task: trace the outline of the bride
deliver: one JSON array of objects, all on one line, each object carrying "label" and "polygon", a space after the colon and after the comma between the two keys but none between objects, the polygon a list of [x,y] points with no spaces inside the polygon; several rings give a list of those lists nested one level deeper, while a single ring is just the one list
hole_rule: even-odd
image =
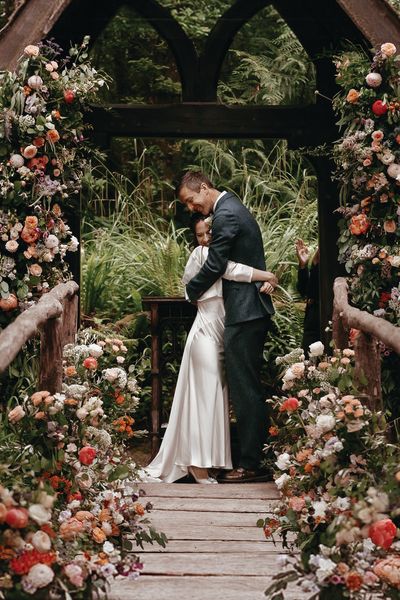
[{"label": "bride", "polygon": [[[146,474],[163,482],[171,483],[190,473],[198,483],[218,483],[208,473],[209,468],[232,469],[231,457],[228,406],[228,391],[225,381],[223,363],[224,308],[221,278],[205,292],[198,301],[196,317],[187,339],[182,359],[168,425],[158,454],[145,469]],[[182,281],[186,285],[199,271],[207,258],[208,248],[211,238],[209,219],[195,212],[193,222],[194,232],[198,245],[191,254],[186,265]],[[229,261],[223,278],[240,282],[262,281],[276,283],[276,278],[272,273]],[[269,284],[267,293],[273,293],[274,286]]]}]

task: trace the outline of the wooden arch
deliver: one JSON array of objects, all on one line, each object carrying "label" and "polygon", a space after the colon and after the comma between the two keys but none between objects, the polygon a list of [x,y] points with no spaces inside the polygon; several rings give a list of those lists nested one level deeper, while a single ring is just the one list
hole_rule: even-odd
[{"label": "wooden arch", "polygon": [[[129,5],[152,25],[166,41],[175,58],[182,85],[182,102],[174,105],[113,105],[109,107],[96,107],[90,117],[95,129],[97,141],[106,147],[111,136],[196,138],[286,138],[291,148],[333,141],[339,136],[330,102],[316,98],[316,103],[305,106],[228,106],[217,103],[217,86],[223,61],[237,31],[261,9],[272,4],[290,26],[315,64],[317,77],[317,86],[324,94],[331,95],[336,91],[333,70],[328,53],[338,48],[340,40],[347,39],[368,47],[387,41],[395,42],[400,48],[400,19],[386,0],[237,0],[218,20],[207,39],[202,53],[198,54],[193,43],[168,11],[154,0],[65,0],[21,0],[20,5],[7,26],[0,33],[0,67],[9,68],[14,66],[25,45],[36,42],[45,37],[54,37],[61,46],[68,48],[70,41],[79,42],[86,33],[95,39],[122,4]],[[326,158],[317,158],[313,161],[319,181],[319,219],[320,227],[322,324],[326,324],[332,313],[332,284],[337,271],[336,248],[337,233],[332,214],[338,203],[338,193],[330,178],[331,166]]]}]

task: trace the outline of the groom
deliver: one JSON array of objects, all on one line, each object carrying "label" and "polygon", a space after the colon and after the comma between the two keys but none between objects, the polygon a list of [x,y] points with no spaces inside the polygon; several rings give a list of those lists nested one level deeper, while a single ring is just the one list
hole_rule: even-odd
[{"label": "groom", "polygon": [[[260,378],[264,344],[274,309],[269,295],[260,296],[266,285],[251,283],[239,283],[223,279],[223,293],[226,316],[224,337],[225,365],[229,390],[236,416],[240,447],[240,466],[224,475],[219,481],[235,483],[265,480],[268,475],[259,468],[263,455],[262,450],[265,443],[268,424],[266,406]],[[186,290],[190,300],[195,302],[225,271],[229,260],[265,270],[264,253],[260,229],[251,213],[233,193],[217,190],[205,175],[198,171],[187,171],[181,179],[176,189],[179,200],[191,210],[206,215],[213,213],[212,226],[212,239],[207,259],[199,273],[187,284]],[[271,285],[276,285],[277,279],[271,274]]]}]

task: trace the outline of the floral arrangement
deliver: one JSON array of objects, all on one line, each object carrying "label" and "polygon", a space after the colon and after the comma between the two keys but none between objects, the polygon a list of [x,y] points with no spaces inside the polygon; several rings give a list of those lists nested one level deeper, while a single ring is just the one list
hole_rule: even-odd
[{"label": "floral arrangement", "polygon": [[2,208],[0,212],[0,326],[8,323],[15,315],[15,311],[27,308],[42,294],[58,283],[70,279],[66,253],[78,250],[78,242],[66,223],[62,213],[77,207],[82,178],[88,166],[92,152],[86,143],[85,132],[87,128],[83,120],[83,111],[96,96],[98,91],[106,82],[106,78],[90,66],[87,53],[89,38],[85,37],[80,47],[71,47],[68,57],[63,58],[60,47],[50,42],[27,46],[19,62],[17,72],[0,72],[0,204]]},{"label": "floral arrangement", "polygon": [[[59,204],[54,204],[50,210],[46,210],[40,205],[36,205],[31,216],[26,216],[22,222],[15,210],[0,211],[0,310],[4,313],[27,308],[34,302],[36,298],[53,287],[58,283],[70,278],[69,270],[65,259],[67,251],[74,252],[78,247],[78,240],[72,234],[67,224],[63,221]],[[2,315],[0,311],[0,325]]]},{"label": "floral arrangement", "polygon": [[399,447],[387,444],[385,423],[382,414],[372,412],[364,406],[353,385],[353,350],[349,348],[326,357],[321,342],[310,345],[310,359],[305,361],[301,350],[296,350],[277,361],[284,367],[283,384],[284,397],[275,397],[269,401],[274,406],[277,417],[270,429],[272,441],[265,450],[274,454],[275,483],[283,496],[274,513],[258,523],[267,537],[279,535],[288,549],[300,548],[301,555],[288,554],[280,559],[284,568],[274,578],[266,593],[267,597],[278,600],[289,582],[295,581],[302,591],[311,593],[313,598],[364,598],[366,594],[379,593],[381,598],[397,598],[400,590],[400,542],[397,529],[399,518],[398,502],[400,479]]},{"label": "floral arrangement", "polygon": [[79,192],[80,182],[90,153],[85,139],[85,125],[83,119],[83,112],[106,81],[106,77],[91,67],[87,60],[89,38],[85,37],[80,47],[71,47],[68,58],[62,58],[62,51],[58,46],[50,42],[27,46],[19,63],[17,72],[3,72],[0,77],[0,156],[3,160],[0,173],[0,197],[2,206],[22,206],[33,205],[43,201],[70,204]]},{"label": "floral arrangement", "polygon": [[45,390],[37,391],[9,410],[8,421],[24,446],[34,444],[37,458],[31,457],[31,466],[37,463],[41,478],[48,480],[55,491],[68,497],[72,491],[90,490],[96,483],[123,479],[137,475],[135,463],[126,459],[126,442],[134,435],[142,435],[141,431],[134,431],[134,414],[139,402],[139,386],[133,375],[134,365],[123,367],[127,350],[122,340],[115,338],[97,339],[95,333],[82,330],[79,343],[65,346],[64,380],[62,393],[51,394]]},{"label": "floral arrangement", "polygon": [[[154,530],[146,516],[151,507],[150,503],[142,504],[139,500],[142,494],[135,482],[139,480],[137,467],[127,453],[126,440],[141,433],[134,430],[134,413],[138,405],[140,389],[134,376],[135,365],[124,365],[127,348],[119,337],[99,339],[93,331],[81,331],[78,343],[65,346],[64,381],[62,392],[53,394],[43,389],[21,399],[19,404],[9,406],[2,434],[6,436],[2,453],[5,467],[1,475],[0,499],[8,507],[18,509],[22,524],[13,525],[0,505],[0,591],[12,599],[11,590],[32,597],[40,597],[42,590],[61,598],[70,596],[88,598],[94,589],[107,594],[107,586],[116,577],[138,578],[142,565],[132,551],[133,544],[127,536],[140,546],[145,542],[165,545],[166,537]],[[39,490],[36,494],[47,503],[41,510],[41,522],[30,519],[32,499],[24,490],[32,489],[32,478]],[[45,540],[46,549],[40,550],[32,540],[37,537]],[[36,522],[40,527],[40,533],[36,534]]]},{"label": "floral arrangement", "polygon": [[56,497],[43,489],[23,494],[0,486],[0,588],[3,598],[55,597],[60,598],[88,598],[94,590],[106,594],[109,585],[116,576],[137,579],[143,566],[136,555],[127,551],[132,549],[121,541],[123,536],[141,528],[142,517],[148,509],[138,501],[139,495],[127,487],[123,493],[110,490],[102,491],[95,500],[88,501],[76,495],[63,510],[53,508]]},{"label": "floral arrangement", "polygon": [[337,81],[343,90],[334,98],[334,107],[340,118],[339,124],[345,127],[345,131],[334,152],[337,165],[336,175],[342,184],[343,218],[340,223],[339,258],[351,275],[350,288],[352,299],[356,306],[398,324],[400,313],[400,292],[399,285],[400,263],[400,146],[399,57],[393,43],[384,43],[375,54],[371,64],[367,56],[354,52],[345,53],[336,60]]}]

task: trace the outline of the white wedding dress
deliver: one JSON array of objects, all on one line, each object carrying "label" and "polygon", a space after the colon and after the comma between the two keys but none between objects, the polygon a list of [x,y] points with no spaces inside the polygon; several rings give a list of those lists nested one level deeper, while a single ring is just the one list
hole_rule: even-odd
[{"label": "white wedding dress", "polygon": [[[228,404],[228,393],[224,376],[223,360],[224,306],[222,292],[222,280],[220,279],[198,299],[196,318],[188,335],[182,359],[168,425],[158,454],[144,470],[144,479],[171,483],[185,476],[188,472],[188,466],[228,469],[232,468],[231,458]],[[197,246],[190,256],[184,272],[183,283],[187,284],[199,271],[207,258],[208,247]],[[250,282],[254,270],[250,267],[229,261],[223,278],[243,282]]]}]

